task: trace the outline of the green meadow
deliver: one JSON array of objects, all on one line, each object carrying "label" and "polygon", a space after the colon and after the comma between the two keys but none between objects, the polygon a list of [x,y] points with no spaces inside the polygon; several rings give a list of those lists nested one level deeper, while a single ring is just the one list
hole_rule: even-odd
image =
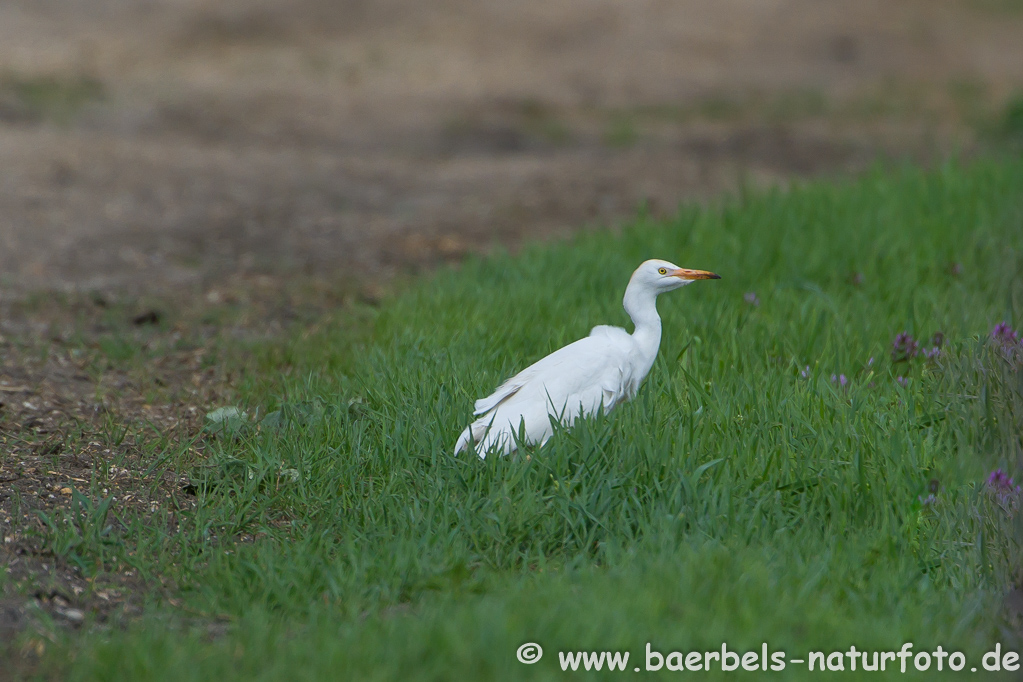
[{"label": "green meadow", "polygon": [[[465,262],[404,284],[377,309],[347,308],[287,342],[262,342],[222,349],[223,361],[238,366],[237,405],[199,435],[205,458],[185,468],[193,483],[182,507],[136,518],[121,514],[115,541],[89,523],[103,496],[87,489],[82,519],[55,527],[47,541],[93,573],[128,563],[155,589],[141,616],[115,626],[89,624],[48,648],[42,673],[80,680],[502,680],[563,678],[559,651],[629,651],[627,672],[603,670],[601,676],[680,677],[686,672],[646,672],[646,645],[659,652],[770,651],[805,660],[810,652],[928,650],[962,651],[963,672],[910,672],[909,679],[968,676],[988,649],[1021,650],[1021,617],[1005,601],[1023,577],[1018,491],[987,482],[994,469],[1022,479],[1023,357],[990,336],[996,323],[1023,324],[1023,161],[1004,160],[874,172],[860,179],[745,192],[662,219],[640,214],[629,224]],[[659,297],[664,332],[658,359],[635,401],[558,433],[543,447],[484,461],[451,451],[477,399],[522,367],[604,323],[631,327],[620,301],[630,274],[647,257],[722,275]],[[148,456],[154,470],[180,470],[191,445],[157,441]],[[732,674],[787,679],[818,679],[805,664],[790,663],[781,672]],[[520,644],[540,643],[544,658],[527,666],[515,658]],[[711,677],[727,677],[713,661]]]}]

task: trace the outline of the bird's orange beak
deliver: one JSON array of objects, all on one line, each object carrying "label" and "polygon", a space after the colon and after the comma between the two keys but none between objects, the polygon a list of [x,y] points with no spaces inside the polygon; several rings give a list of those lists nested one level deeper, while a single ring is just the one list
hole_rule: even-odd
[{"label": "bird's orange beak", "polygon": [[720,279],[720,276],[714,273],[706,271],[680,268],[670,273],[670,274],[681,279],[686,280],[715,279]]}]

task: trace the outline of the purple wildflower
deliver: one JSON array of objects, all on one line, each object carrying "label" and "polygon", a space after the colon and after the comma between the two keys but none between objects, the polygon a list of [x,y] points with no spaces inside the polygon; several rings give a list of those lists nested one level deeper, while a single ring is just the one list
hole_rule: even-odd
[{"label": "purple wildflower", "polygon": [[802,379],[809,379],[810,377],[811,371],[809,366],[807,365],[800,371],[800,375]]},{"label": "purple wildflower", "polygon": [[874,361],[874,357],[872,355],[867,362],[867,367],[871,367],[873,365]]},{"label": "purple wildflower", "polygon": [[928,481],[927,490],[928,494],[926,496],[922,494],[917,497],[923,506],[931,506],[937,503],[937,496],[941,489],[940,480],[933,478]]},{"label": "purple wildflower", "polygon": [[899,385],[903,387],[908,387],[908,380],[903,376],[898,376],[896,380]]},{"label": "purple wildflower", "polygon": [[988,476],[987,484],[989,488],[996,492],[1007,493],[1020,492],[1021,487],[1014,484],[1013,479],[1000,469],[997,469]]},{"label": "purple wildflower", "polygon": [[1007,322],[1001,322],[992,329],[990,336],[992,342],[1003,354],[1008,359],[1023,363],[1023,340],[1021,340],[1019,333],[1012,329]]},{"label": "purple wildflower", "polygon": [[898,334],[893,342],[892,351],[892,360],[897,363],[909,360],[918,354],[919,350],[919,345],[912,336],[907,332],[902,332]]},{"label": "purple wildflower", "polygon": [[993,341],[1003,347],[1010,347],[1018,344],[1020,339],[1018,333],[1012,329],[1007,322],[999,322],[992,330],[990,336]]},{"label": "purple wildflower", "polygon": [[755,292],[748,292],[744,294],[744,300],[746,303],[756,307],[760,305],[760,301]]},{"label": "purple wildflower", "polygon": [[1015,510],[1018,506],[1021,490],[1021,486],[1015,484],[1012,478],[1000,469],[997,469],[989,475],[986,485],[988,490],[1004,508]]},{"label": "purple wildflower", "polygon": [[930,342],[932,347],[923,349],[922,352],[923,357],[929,362],[936,363],[942,355],[942,350],[945,340],[944,334],[940,331],[936,331],[932,336]]},{"label": "purple wildflower", "polygon": [[842,374],[837,375],[832,373],[831,378],[831,382],[836,383],[842,388],[846,388],[848,383],[846,375]]}]

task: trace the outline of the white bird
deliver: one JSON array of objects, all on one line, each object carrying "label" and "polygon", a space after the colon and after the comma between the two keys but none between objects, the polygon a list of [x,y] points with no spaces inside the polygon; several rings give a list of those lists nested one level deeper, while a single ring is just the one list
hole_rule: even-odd
[{"label": "white bird", "polygon": [[474,416],[479,417],[462,432],[455,447],[455,455],[471,446],[481,459],[495,449],[501,454],[508,454],[515,450],[520,439],[529,444],[545,443],[553,433],[553,420],[569,427],[578,417],[593,414],[601,408],[606,413],[622,402],[632,399],[654,363],[661,337],[661,321],[656,308],[656,297],[661,293],[673,290],[700,279],[720,279],[718,275],[707,271],[684,269],[663,260],[647,260],[633,274],[625,292],[623,305],[636,327],[632,334],[621,328],[602,325],[593,328],[589,336],[563,347],[523,370],[505,382],[491,395],[475,402]]}]

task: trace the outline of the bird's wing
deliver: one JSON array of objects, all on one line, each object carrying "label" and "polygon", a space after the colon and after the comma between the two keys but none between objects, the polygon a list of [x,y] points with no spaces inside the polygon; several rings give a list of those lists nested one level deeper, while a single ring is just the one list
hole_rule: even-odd
[{"label": "bird's wing", "polygon": [[[564,407],[565,401],[574,395],[592,388],[608,389],[617,395],[623,374],[629,373],[628,353],[632,343],[631,336],[621,328],[602,325],[594,328],[589,336],[566,346],[534,363],[506,381],[490,396],[476,401],[474,415],[479,416],[489,413],[508,401],[520,397],[533,401],[544,396],[558,408]],[[517,396],[526,386],[528,396]],[[621,397],[616,395],[614,403]]]},{"label": "bird's wing", "polygon": [[528,367],[504,382],[488,397],[476,400],[474,404],[474,415],[479,416],[488,413],[516,393],[529,382],[530,378],[535,375],[538,362]]},{"label": "bird's wing", "polygon": [[551,417],[569,426],[579,415],[590,414],[602,408],[608,411],[624,398],[632,397],[629,387],[633,373],[630,359],[635,350],[633,338],[623,330],[610,327],[598,327],[588,336],[558,350],[523,370],[505,382],[491,395],[475,402],[476,419],[461,435],[456,446],[456,453],[466,448],[471,440],[476,443],[476,451],[482,458],[493,446],[500,446],[505,453],[515,449],[515,441],[521,433],[531,443],[543,443],[552,433]]}]

